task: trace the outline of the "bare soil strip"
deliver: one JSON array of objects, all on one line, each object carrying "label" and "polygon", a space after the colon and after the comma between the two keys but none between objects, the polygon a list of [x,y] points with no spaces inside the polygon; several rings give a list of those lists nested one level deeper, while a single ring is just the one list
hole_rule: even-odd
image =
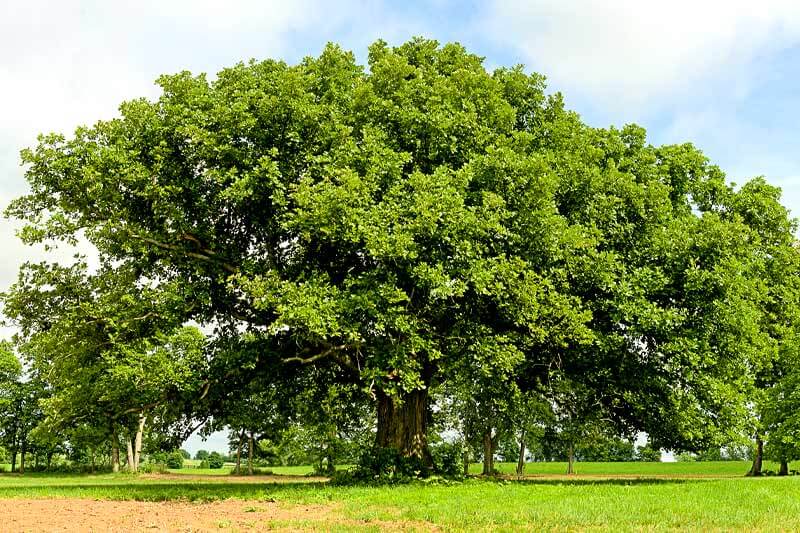
[{"label": "bare soil strip", "polygon": [[366,529],[385,531],[436,531],[435,525],[425,523],[398,521],[394,522],[376,521],[361,522],[343,517],[335,505],[289,505],[273,502],[228,500],[206,503],[117,501],[70,499],[24,499],[20,500],[0,500],[0,515],[3,519],[0,529],[5,532],[46,532],[63,531],[120,532],[163,531],[167,532],[252,531],[276,530],[285,531],[326,531],[335,526],[339,529],[355,530]]},{"label": "bare soil strip", "polygon": [[246,476],[197,474],[177,474],[167,473],[165,474],[144,474],[139,476],[140,478],[160,481],[171,480],[182,482],[193,481],[228,483],[306,483],[325,482],[330,480],[326,477],[316,476],[276,475],[258,475]]}]

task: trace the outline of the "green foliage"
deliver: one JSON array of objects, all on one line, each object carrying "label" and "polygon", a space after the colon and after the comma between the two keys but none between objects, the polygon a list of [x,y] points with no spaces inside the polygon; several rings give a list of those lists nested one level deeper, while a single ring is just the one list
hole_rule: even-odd
[{"label": "green foliage", "polygon": [[[39,446],[50,445],[81,422],[100,431],[83,439],[94,446],[154,428],[153,448],[174,449],[199,418],[213,418],[208,431],[226,426],[268,444],[275,458],[314,462],[321,472],[352,456],[372,431],[370,400],[399,405],[414,395],[442,394],[462,443],[492,458],[498,442],[518,435],[550,434],[553,457],[569,446],[592,458],[628,458],[632,450],[616,437],[646,430],[653,443],[636,456],[653,459],[658,447],[703,451],[747,434],[768,434],[769,447],[784,458],[797,456],[795,378],[800,317],[800,263],[792,222],[776,188],[757,178],[737,188],[692,144],[652,147],[641,127],[593,128],[565,108],[560,94],[547,94],[543,77],[514,67],[487,71],[482,59],[459,46],[418,38],[394,48],[379,40],[370,47],[366,66],[335,45],[294,65],[272,60],[237,64],[212,77],[184,72],[159,78],[161,96],[122,103],[119,118],[76,129],[74,135],[48,134],[21,155],[31,191],[10,203],[6,213],[25,222],[20,237],[29,243],[87,240],[97,249],[100,267],[94,272],[81,257],[73,265],[27,264],[3,299],[4,311],[20,330],[20,351],[46,392],[21,396],[20,367],[5,345],[0,349],[0,402],[7,420],[5,446],[15,450],[44,418]],[[400,414],[378,418],[378,450],[365,453],[356,475],[395,481],[428,469],[427,426],[431,405],[422,405],[419,425],[407,424]],[[218,325],[213,343],[187,322]]]},{"label": "green foliage", "polygon": [[660,462],[662,455],[660,449],[654,447],[651,443],[644,444],[646,445],[636,447],[636,460],[646,462]]},{"label": "green foliage", "polygon": [[168,454],[166,458],[166,466],[171,469],[179,469],[183,468],[184,462],[185,457],[181,450],[176,450]]},{"label": "green foliage", "polygon": [[395,448],[384,448],[372,447],[365,450],[362,454],[357,465],[351,469],[334,472],[331,478],[331,482],[336,485],[343,485],[356,483],[377,484],[399,484],[408,483],[429,472],[425,464],[418,456],[405,456]]},{"label": "green foliage", "polygon": [[[224,460],[222,456],[217,452],[211,452],[208,457],[207,461],[207,468],[214,469],[221,469],[224,465]],[[205,468],[204,467],[201,462],[201,468]]]},{"label": "green foliage", "polygon": [[210,453],[206,450],[202,450],[202,449],[197,451],[195,455],[195,459],[200,460],[204,460],[208,458],[209,454]]},{"label": "green foliage", "polygon": [[139,472],[144,473],[149,473],[151,474],[156,473],[160,474],[167,473],[167,468],[171,468],[165,462],[161,461],[155,461],[142,464],[139,468]]},{"label": "green foliage", "polygon": [[448,479],[458,479],[463,477],[464,471],[464,446],[459,443],[442,442],[431,447],[431,451],[433,464],[433,473]]}]

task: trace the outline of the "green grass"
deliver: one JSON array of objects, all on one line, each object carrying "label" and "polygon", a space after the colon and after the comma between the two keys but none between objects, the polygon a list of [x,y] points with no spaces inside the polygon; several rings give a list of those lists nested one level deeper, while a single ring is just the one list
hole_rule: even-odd
[{"label": "green grass", "polygon": [[[587,463],[575,462],[575,469],[577,474],[588,475],[621,475],[654,476],[743,476],[750,468],[750,462],[730,461],[721,461],[717,462],[653,462],[649,463],[637,462],[593,462]],[[565,474],[567,470],[567,462],[538,462],[526,464],[525,475],[558,475]],[[516,463],[495,463],[495,468],[503,474],[513,475],[516,470]],[[482,470],[482,465],[473,463],[470,467],[470,474],[480,474]],[[770,470],[777,471],[779,465],[766,461],[763,466],[764,470]]]},{"label": "green grass", "polygon": [[[130,499],[156,501],[180,499],[205,501],[228,498],[283,502],[287,504],[334,503],[339,515],[366,525],[375,520],[428,522],[447,530],[551,530],[601,529],[614,531],[675,529],[730,530],[800,530],[800,476],[753,478],[741,477],[747,469],[747,463],[724,462],[716,463],[588,463],[578,465],[581,473],[597,475],[637,475],[640,479],[615,479],[558,476],[566,469],[563,463],[528,464],[527,473],[551,476],[520,481],[488,481],[473,479],[460,483],[440,484],[418,483],[393,487],[335,487],[320,483],[255,483],[222,476],[176,480],[174,476],[163,479],[120,474],[92,475],[56,475],[50,474],[0,475],[0,498],[53,498]],[[292,467],[283,473],[301,474],[300,467]],[[514,470],[512,464],[497,465],[504,471]]]}]

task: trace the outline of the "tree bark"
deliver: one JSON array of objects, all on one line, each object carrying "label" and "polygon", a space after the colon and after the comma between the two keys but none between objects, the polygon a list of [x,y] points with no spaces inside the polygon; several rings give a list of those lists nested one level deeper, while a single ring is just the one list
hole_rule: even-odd
[{"label": "tree bark", "polygon": [[120,469],[120,463],[119,442],[118,438],[115,433],[112,437],[111,447],[112,445],[112,452],[111,456],[112,470],[113,473],[118,473]]},{"label": "tree bark", "polygon": [[571,441],[569,445],[568,456],[568,469],[567,474],[572,475],[575,473],[574,468],[574,445]]},{"label": "tree bark", "polygon": [[763,441],[760,435],[756,435],[756,448],[752,466],[750,471],[748,475],[753,476],[762,476],[763,454]]},{"label": "tree bark", "polygon": [[16,448],[15,447],[12,451],[12,453],[11,472],[15,472],[16,470],[17,453],[18,453]]},{"label": "tree bark", "polygon": [[134,455],[133,448],[133,443],[130,438],[126,437],[127,459],[127,470],[130,472],[136,472],[135,467]]},{"label": "tree bark", "polygon": [[23,441],[21,448],[20,455],[20,462],[19,473],[24,475],[25,469],[26,447],[26,443]]},{"label": "tree bark", "polygon": [[525,464],[525,459],[526,443],[525,439],[526,435],[525,429],[522,429],[520,436],[520,449],[516,472],[517,476],[521,476],[524,474]]},{"label": "tree bark", "polygon": [[235,470],[235,474],[238,475],[240,474],[241,454],[244,436],[244,429],[239,435],[237,447],[236,463]]},{"label": "tree bark", "polygon": [[780,465],[778,475],[781,476],[788,476],[789,472],[788,462],[785,458],[780,460]]},{"label": "tree bark", "polygon": [[403,457],[416,458],[428,469],[432,469],[432,459],[427,441],[427,414],[429,397],[427,389],[419,389],[406,394],[401,398],[393,398],[379,390],[377,394],[377,423],[376,446],[380,448],[392,448],[397,450]]},{"label": "tree bark", "polygon": [[470,457],[470,453],[465,443],[465,446],[463,456],[463,473],[465,477],[469,475]]},{"label": "tree bark", "polygon": [[253,448],[254,444],[254,438],[252,430],[249,434],[248,445],[248,474],[253,476],[253,460],[254,452]]},{"label": "tree bark", "polygon": [[135,438],[134,461],[134,471],[138,472],[142,448],[143,432],[147,417],[143,414],[140,414],[136,433]]},{"label": "tree bark", "polygon": [[483,454],[483,470],[482,474],[486,476],[490,476],[494,474],[494,468],[493,464],[494,458],[494,441],[492,437],[492,429],[490,428],[485,431],[483,438],[484,451]]}]

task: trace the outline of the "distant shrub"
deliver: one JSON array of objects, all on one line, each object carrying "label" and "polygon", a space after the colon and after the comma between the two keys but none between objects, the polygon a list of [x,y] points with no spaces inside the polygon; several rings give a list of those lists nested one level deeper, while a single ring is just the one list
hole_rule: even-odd
[{"label": "distant shrub", "polygon": [[462,445],[458,443],[453,443],[443,442],[431,447],[431,452],[433,463],[433,472],[445,478],[459,478],[463,477],[463,464],[464,450]]},{"label": "distant shrub", "polygon": [[149,462],[143,464],[139,466],[139,473],[156,473],[160,474],[163,473],[167,473],[167,465],[163,463]]},{"label": "distant shrub", "polygon": [[173,469],[179,469],[183,468],[185,455],[181,451],[175,450],[169,454],[166,458],[166,464],[168,468]]},{"label": "distant shrub", "polygon": [[273,475],[273,471],[269,469],[261,468],[253,468],[251,474],[245,466],[241,466],[238,474],[235,470],[231,470],[230,475]]},{"label": "distant shrub", "polygon": [[208,468],[213,469],[221,469],[224,465],[224,458],[217,452],[213,452],[209,454],[207,461],[208,463]]},{"label": "distant shrub", "polygon": [[206,459],[203,460],[202,459],[197,468],[202,469],[209,469],[209,461]]}]

